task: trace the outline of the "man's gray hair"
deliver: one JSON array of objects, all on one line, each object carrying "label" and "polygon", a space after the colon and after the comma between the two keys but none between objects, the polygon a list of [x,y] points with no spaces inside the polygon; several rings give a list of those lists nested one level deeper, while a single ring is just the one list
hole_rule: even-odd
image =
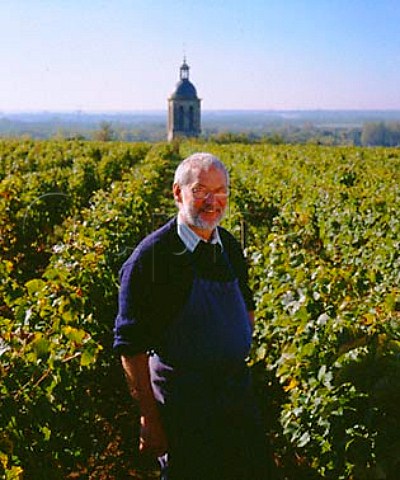
[{"label": "man's gray hair", "polygon": [[229,185],[229,174],[226,167],[219,158],[209,153],[201,152],[197,152],[184,159],[178,166],[175,172],[174,179],[174,184],[177,184],[181,186],[191,183],[193,177],[193,173],[203,170],[206,171],[213,167],[223,172],[226,179],[227,185]]}]

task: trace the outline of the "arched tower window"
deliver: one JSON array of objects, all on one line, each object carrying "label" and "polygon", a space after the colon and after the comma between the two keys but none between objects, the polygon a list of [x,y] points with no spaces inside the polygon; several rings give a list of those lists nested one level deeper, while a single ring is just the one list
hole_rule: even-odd
[{"label": "arched tower window", "polygon": [[178,129],[182,131],[184,130],[184,108],[183,106],[179,106],[178,111]]},{"label": "arched tower window", "polygon": [[189,130],[192,131],[194,130],[194,110],[193,106],[190,106],[189,109]]}]

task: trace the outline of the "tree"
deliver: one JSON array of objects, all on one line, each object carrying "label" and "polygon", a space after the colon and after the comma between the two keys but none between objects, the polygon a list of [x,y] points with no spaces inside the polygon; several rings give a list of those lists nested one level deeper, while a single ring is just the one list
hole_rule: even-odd
[{"label": "tree", "polygon": [[95,140],[104,141],[112,141],[116,139],[116,133],[114,129],[113,128],[111,123],[106,121],[104,121],[100,123],[100,129],[94,133],[94,136]]},{"label": "tree", "polygon": [[392,122],[388,123],[380,122],[372,122],[370,123],[366,123],[363,127],[361,138],[362,145],[369,146],[396,146],[400,145],[400,122]]}]

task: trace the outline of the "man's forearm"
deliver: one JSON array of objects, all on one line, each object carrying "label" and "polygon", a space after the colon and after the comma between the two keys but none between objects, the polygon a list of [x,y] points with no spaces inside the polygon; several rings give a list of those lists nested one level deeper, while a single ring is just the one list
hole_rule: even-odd
[{"label": "man's forearm", "polygon": [[121,358],[122,366],[124,370],[129,390],[133,398],[138,401],[141,414],[147,416],[157,414],[158,409],[152,388],[150,379],[150,375],[148,361],[148,356],[144,352],[133,356],[128,356],[122,355]]},{"label": "man's forearm", "polygon": [[249,319],[250,327],[251,325],[251,330],[254,331],[255,321],[255,315],[254,311],[248,311]]},{"label": "man's forearm", "polygon": [[141,416],[140,421],[141,430],[140,437],[139,450],[143,452],[147,452],[156,457],[164,455],[167,450],[167,441],[157,404],[151,384],[147,353],[133,356],[121,356],[122,365],[126,376],[127,381],[132,397],[138,401]]}]

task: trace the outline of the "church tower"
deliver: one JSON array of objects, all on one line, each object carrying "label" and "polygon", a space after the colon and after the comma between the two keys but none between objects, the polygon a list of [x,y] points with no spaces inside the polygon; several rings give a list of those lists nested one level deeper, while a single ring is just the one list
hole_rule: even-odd
[{"label": "church tower", "polygon": [[168,141],[181,137],[198,137],[201,131],[200,110],[200,104],[201,100],[197,97],[197,93],[195,87],[189,80],[189,67],[186,62],[186,58],[184,58],[182,66],[180,68],[180,79],[174,91],[168,100]]}]

